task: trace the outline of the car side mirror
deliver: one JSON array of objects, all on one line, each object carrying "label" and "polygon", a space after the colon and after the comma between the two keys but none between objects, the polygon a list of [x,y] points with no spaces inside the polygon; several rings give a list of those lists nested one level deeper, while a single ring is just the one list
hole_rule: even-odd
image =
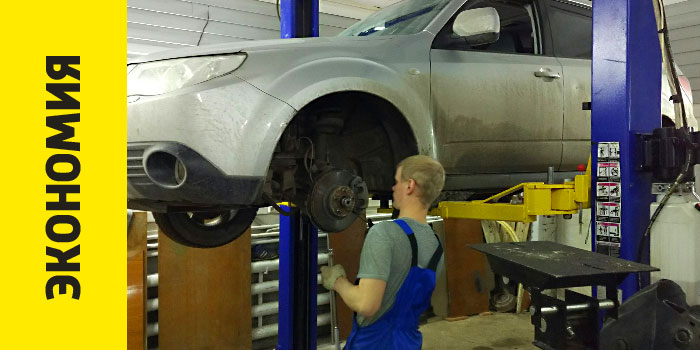
[{"label": "car side mirror", "polygon": [[499,39],[500,27],[500,18],[497,10],[491,7],[466,10],[460,13],[456,18],[453,24],[453,32],[463,38],[470,45],[475,46],[493,43]]}]

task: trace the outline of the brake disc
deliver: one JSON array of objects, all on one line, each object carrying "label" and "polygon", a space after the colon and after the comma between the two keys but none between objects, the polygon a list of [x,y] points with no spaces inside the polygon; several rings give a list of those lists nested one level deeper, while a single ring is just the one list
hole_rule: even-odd
[{"label": "brake disc", "polygon": [[314,225],[325,232],[336,232],[344,230],[352,224],[360,213],[368,206],[368,192],[366,184],[361,178],[346,170],[338,169],[331,169],[325,171],[316,177],[307,201],[306,210]]}]

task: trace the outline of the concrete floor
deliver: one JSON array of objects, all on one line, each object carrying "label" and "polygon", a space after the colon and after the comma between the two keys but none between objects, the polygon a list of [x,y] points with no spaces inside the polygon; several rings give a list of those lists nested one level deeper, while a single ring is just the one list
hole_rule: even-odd
[{"label": "concrete floor", "polygon": [[[534,333],[534,329],[530,322],[530,313],[522,313],[518,315],[510,313],[496,313],[486,316],[475,316],[459,321],[448,322],[439,318],[420,327],[423,337],[423,350],[539,350],[532,344]],[[318,350],[334,350],[331,344],[318,345]]]},{"label": "concrete floor", "polygon": [[495,313],[487,316],[474,316],[464,320],[450,322],[443,320],[428,323],[420,327],[423,337],[423,350],[448,350],[452,349],[467,350],[523,350],[540,349],[532,345],[534,329],[530,322],[530,313],[515,314],[511,313]]}]

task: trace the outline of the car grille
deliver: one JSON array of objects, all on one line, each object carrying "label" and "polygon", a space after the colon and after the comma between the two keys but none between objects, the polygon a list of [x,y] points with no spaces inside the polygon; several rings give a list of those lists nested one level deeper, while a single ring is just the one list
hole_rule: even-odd
[{"label": "car grille", "polygon": [[127,145],[127,180],[135,185],[151,185],[152,183],[146,174],[143,163],[143,158],[144,150],[149,145],[141,144],[135,145]]}]

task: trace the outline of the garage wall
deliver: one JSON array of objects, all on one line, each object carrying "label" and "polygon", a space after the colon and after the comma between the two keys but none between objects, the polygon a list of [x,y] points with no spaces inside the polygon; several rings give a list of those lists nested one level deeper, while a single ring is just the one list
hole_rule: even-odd
[{"label": "garage wall", "polygon": [[694,113],[700,120],[700,0],[689,0],[670,4],[665,6],[671,42],[671,46],[676,62],[684,73],[689,79],[693,90],[694,104]]},{"label": "garage wall", "polygon": [[[127,0],[127,57],[130,58],[153,52],[172,48],[252,40],[276,39],[280,37],[278,20],[275,1],[268,0]],[[360,5],[322,1],[320,5],[320,36],[334,36],[357,21],[372,13],[374,9]]]}]

